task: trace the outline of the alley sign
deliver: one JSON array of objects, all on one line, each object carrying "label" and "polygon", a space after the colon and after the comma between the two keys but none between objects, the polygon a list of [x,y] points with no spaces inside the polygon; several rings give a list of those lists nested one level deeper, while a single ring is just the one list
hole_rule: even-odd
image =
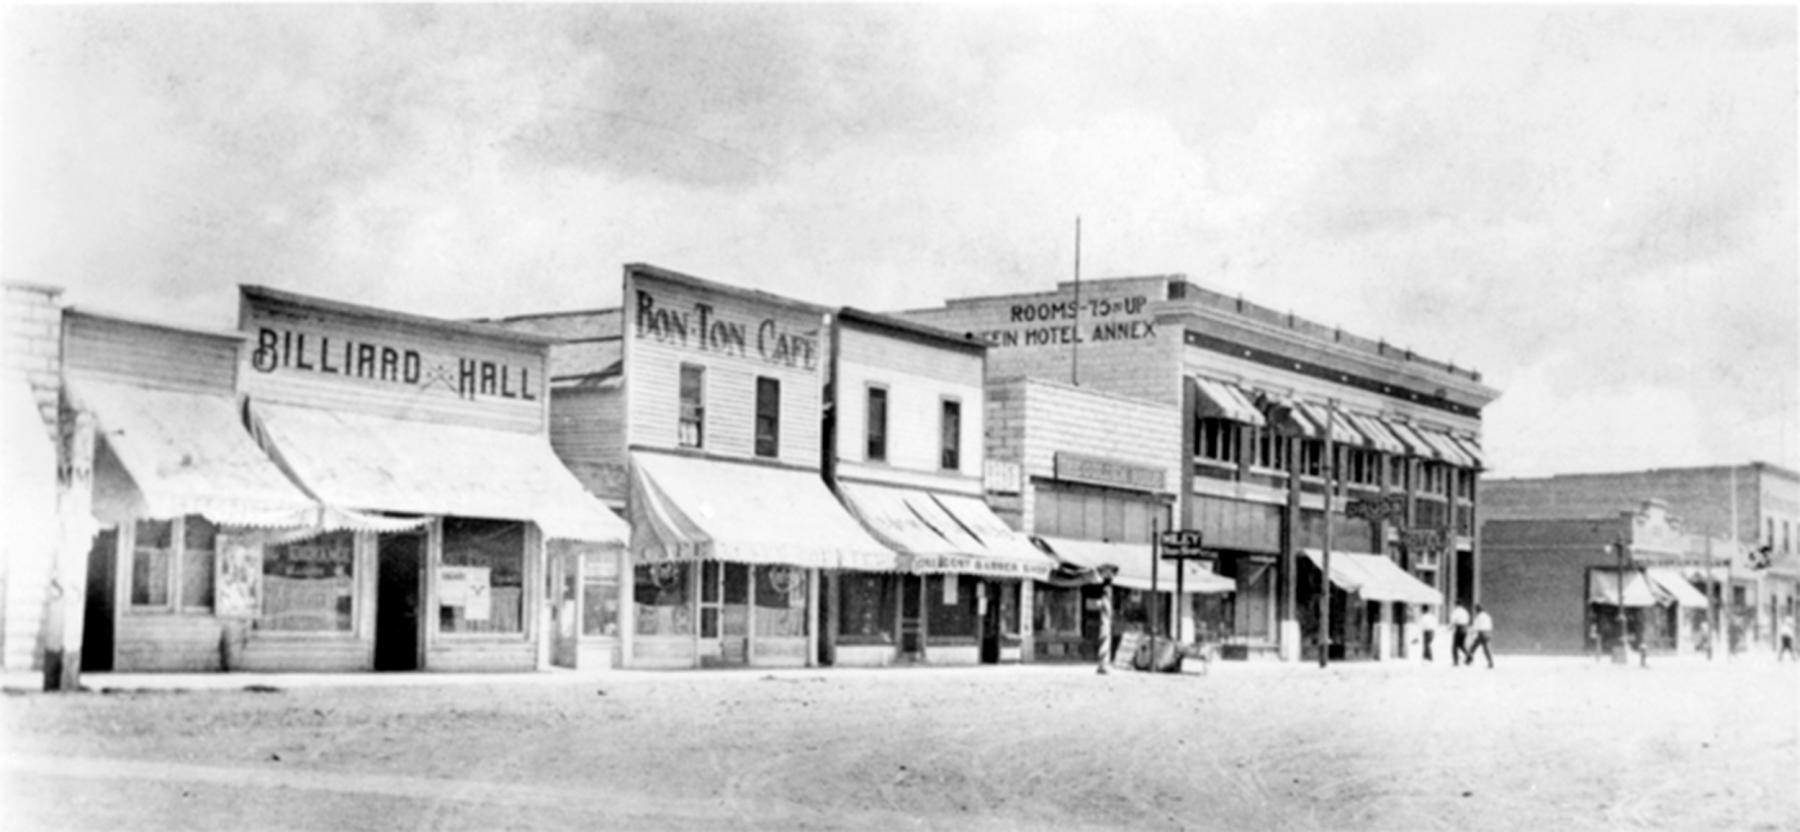
[{"label": "alley sign", "polygon": [[1169,559],[1208,557],[1216,554],[1204,549],[1202,534],[1200,530],[1172,530],[1161,533],[1160,538],[1161,557]]}]

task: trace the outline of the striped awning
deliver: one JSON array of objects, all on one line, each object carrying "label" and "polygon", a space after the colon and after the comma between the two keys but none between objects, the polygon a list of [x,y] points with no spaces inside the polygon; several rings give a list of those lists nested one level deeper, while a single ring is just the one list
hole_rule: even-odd
[{"label": "striped awning", "polygon": [[1295,401],[1299,409],[1303,411],[1306,417],[1319,427],[1321,435],[1329,423],[1332,441],[1341,444],[1359,446],[1372,446],[1372,443],[1355,429],[1342,409],[1335,411],[1335,417],[1327,406],[1303,401]]},{"label": "striped awning", "polygon": [[[1589,572],[1589,602],[1613,606],[1621,606],[1618,573],[1613,569],[1594,569]],[[1627,571],[1622,605],[1628,607],[1651,607],[1657,605],[1657,598],[1646,576],[1640,570]]]},{"label": "striped awning", "polygon": [[901,554],[900,568],[918,574],[958,573],[1006,577],[1046,577],[1056,562],[1003,522],[979,498],[894,486],[845,482],[838,487],[845,505],[877,540]]},{"label": "striped awning", "polygon": [[1209,594],[1236,592],[1237,584],[1232,578],[1215,573],[1206,563],[1190,560],[1167,560],[1156,563],[1154,574],[1152,568],[1154,555],[1150,544],[1094,541],[1055,537],[1039,537],[1059,558],[1081,567],[1093,569],[1108,566],[1114,569],[1113,584],[1132,589],[1175,592],[1179,573],[1181,589],[1186,593]]},{"label": "striped awning", "polygon": [[1478,441],[1475,437],[1452,434],[1451,438],[1459,447],[1474,463],[1477,468],[1486,469],[1485,458]]},{"label": "striped awning", "polygon": [[1244,392],[1236,384],[1194,376],[1193,380],[1198,390],[1198,400],[1199,416],[1210,418],[1218,418],[1258,426],[1266,425],[1265,418]]},{"label": "striped awning", "polygon": [[1474,459],[1470,458],[1452,438],[1448,433],[1428,428],[1422,428],[1418,431],[1424,439],[1438,450],[1443,461],[1459,467],[1472,468],[1479,467]]},{"label": "striped awning", "polygon": [[1376,449],[1383,452],[1399,455],[1407,453],[1406,446],[1376,417],[1346,411],[1344,413],[1364,436],[1368,438]]},{"label": "striped awning", "polygon": [[1428,442],[1411,426],[1405,423],[1391,420],[1383,420],[1384,423],[1396,437],[1407,447],[1408,453],[1426,459],[1437,460],[1443,458],[1442,454],[1435,445]]}]

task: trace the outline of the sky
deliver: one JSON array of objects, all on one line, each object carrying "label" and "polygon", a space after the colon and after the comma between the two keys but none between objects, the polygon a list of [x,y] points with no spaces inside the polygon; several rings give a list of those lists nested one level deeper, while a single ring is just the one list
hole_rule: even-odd
[{"label": "sky", "polygon": [[1796,10],[1791,6],[875,6],[877,5],[12,6],[0,13],[0,279],[63,286],[70,304],[209,328],[236,328],[236,285],[245,282],[419,314],[466,318],[617,305],[622,263],[638,261],[825,304],[891,310],[936,306],[952,297],[1050,290],[1073,275],[1075,217],[1082,217],[1082,277],[1180,273],[1201,285],[1477,370],[1502,394],[1483,414],[1484,449],[1499,477],[1767,461],[1800,471],[1800,278],[1796,272]]}]

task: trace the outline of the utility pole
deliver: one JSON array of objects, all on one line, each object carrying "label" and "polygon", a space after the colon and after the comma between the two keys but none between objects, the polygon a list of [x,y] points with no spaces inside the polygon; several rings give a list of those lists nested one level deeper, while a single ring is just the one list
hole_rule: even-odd
[{"label": "utility pole", "polygon": [[1331,586],[1330,573],[1333,541],[1332,526],[1332,514],[1334,493],[1333,480],[1335,465],[1333,434],[1335,427],[1335,400],[1328,400],[1322,465],[1324,478],[1323,501],[1323,517],[1324,521],[1321,588],[1319,600],[1319,667],[1327,668],[1330,639],[1330,608]]},{"label": "utility pole", "polygon": [[1626,571],[1627,549],[1623,533],[1615,533],[1614,548],[1616,559],[1617,593],[1617,614],[1616,618],[1618,643],[1614,657],[1615,664],[1623,664],[1628,662],[1627,645],[1627,620],[1625,603],[1626,585]]}]

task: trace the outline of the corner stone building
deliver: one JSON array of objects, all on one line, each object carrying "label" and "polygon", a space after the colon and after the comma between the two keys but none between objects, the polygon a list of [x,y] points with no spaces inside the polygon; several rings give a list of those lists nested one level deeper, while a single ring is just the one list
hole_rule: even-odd
[{"label": "corner stone building", "polygon": [[[1500,394],[1472,371],[1206,289],[1177,274],[1060,283],[1054,291],[948,300],[944,307],[899,313],[913,320],[980,338],[989,344],[987,384],[998,393],[1019,378],[1053,381],[1177,410],[1176,435],[1164,444],[1175,453],[1174,522],[1203,533],[1217,572],[1237,584],[1228,600],[1213,598],[1198,613],[1204,631],[1223,632],[1227,655],[1277,655],[1291,659],[1317,647],[1314,610],[1322,582],[1318,558],[1325,546],[1325,517],[1331,520],[1332,650],[1349,656],[1394,657],[1411,636],[1401,628],[1418,604],[1435,604],[1451,593],[1468,602],[1479,598],[1476,473],[1485,466],[1480,449],[1480,411]],[[1037,530],[1042,506],[1027,502],[1016,517],[1021,529]]]}]

